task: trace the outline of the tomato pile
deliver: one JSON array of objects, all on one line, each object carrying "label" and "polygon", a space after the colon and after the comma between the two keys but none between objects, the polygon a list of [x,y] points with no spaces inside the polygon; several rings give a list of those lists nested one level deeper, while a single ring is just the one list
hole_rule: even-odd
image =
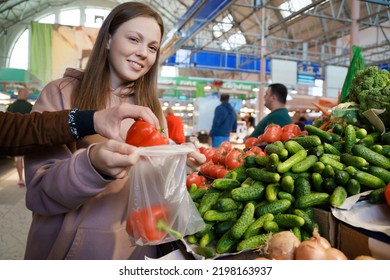
[{"label": "tomato pile", "polygon": [[[222,178],[231,170],[240,166],[244,165],[245,159],[248,156],[266,156],[266,152],[258,145],[272,143],[276,141],[281,141],[283,142],[304,133],[297,124],[290,124],[283,127],[276,124],[271,124],[266,127],[264,134],[263,134],[258,137],[250,137],[245,140],[245,149],[234,148],[230,142],[224,142],[217,148],[208,148],[202,147],[198,150],[206,156],[207,161],[200,168],[201,175],[195,174],[198,176],[205,176],[211,178],[211,179]],[[197,186],[202,185],[204,186],[207,182],[202,181],[199,185],[200,179],[191,174],[191,178],[187,180],[187,188],[192,184],[188,183],[193,181]]]}]

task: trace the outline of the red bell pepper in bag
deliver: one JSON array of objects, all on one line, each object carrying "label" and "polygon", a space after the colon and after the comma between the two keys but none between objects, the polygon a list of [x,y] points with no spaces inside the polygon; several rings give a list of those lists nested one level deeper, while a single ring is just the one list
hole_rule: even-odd
[{"label": "red bell pepper in bag", "polygon": [[136,120],[132,126],[128,130],[126,138],[126,143],[138,147],[143,147],[161,145],[169,144],[168,138],[163,135],[161,130],[159,130],[149,123],[143,120]]},{"label": "red bell pepper in bag", "polygon": [[156,205],[149,208],[145,208],[132,212],[128,215],[126,227],[128,234],[136,238],[140,237],[148,241],[157,241],[162,239],[167,233],[173,236],[178,239],[182,239],[182,234],[168,227],[167,222],[168,224],[169,209],[166,207],[160,205]]}]

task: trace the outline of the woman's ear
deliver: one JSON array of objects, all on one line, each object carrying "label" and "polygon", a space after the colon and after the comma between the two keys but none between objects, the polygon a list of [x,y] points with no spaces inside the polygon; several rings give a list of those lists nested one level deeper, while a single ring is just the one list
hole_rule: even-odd
[{"label": "woman's ear", "polygon": [[111,36],[109,33],[109,38],[106,45],[106,49],[109,50],[110,50],[111,40]]}]

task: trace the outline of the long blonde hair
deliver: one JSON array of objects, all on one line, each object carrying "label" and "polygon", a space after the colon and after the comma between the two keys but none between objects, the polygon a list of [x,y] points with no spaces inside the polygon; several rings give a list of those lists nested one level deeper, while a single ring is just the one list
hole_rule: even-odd
[{"label": "long blonde hair", "polygon": [[[137,17],[144,16],[154,18],[160,27],[162,39],[164,32],[164,26],[161,16],[155,11],[145,4],[137,2],[126,2],[114,8],[107,17],[100,28],[96,41],[85,69],[84,76],[78,88],[76,88],[72,95],[72,105],[82,110],[99,110],[105,108],[110,97],[110,88],[111,90],[110,75],[107,46],[110,35],[114,34],[121,24]],[[158,50],[155,63],[147,73],[134,82],[129,82],[135,92],[134,99],[135,104],[149,107],[158,118],[163,128],[163,117],[164,117],[158,97],[157,89],[158,63],[160,50]]]}]

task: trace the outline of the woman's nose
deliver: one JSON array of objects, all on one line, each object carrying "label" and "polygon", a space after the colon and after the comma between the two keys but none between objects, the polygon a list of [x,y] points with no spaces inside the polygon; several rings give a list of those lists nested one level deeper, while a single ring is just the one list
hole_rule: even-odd
[{"label": "woman's nose", "polygon": [[139,44],[136,54],[140,56],[145,57],[147,56],[147,46],[144,44]]}]

